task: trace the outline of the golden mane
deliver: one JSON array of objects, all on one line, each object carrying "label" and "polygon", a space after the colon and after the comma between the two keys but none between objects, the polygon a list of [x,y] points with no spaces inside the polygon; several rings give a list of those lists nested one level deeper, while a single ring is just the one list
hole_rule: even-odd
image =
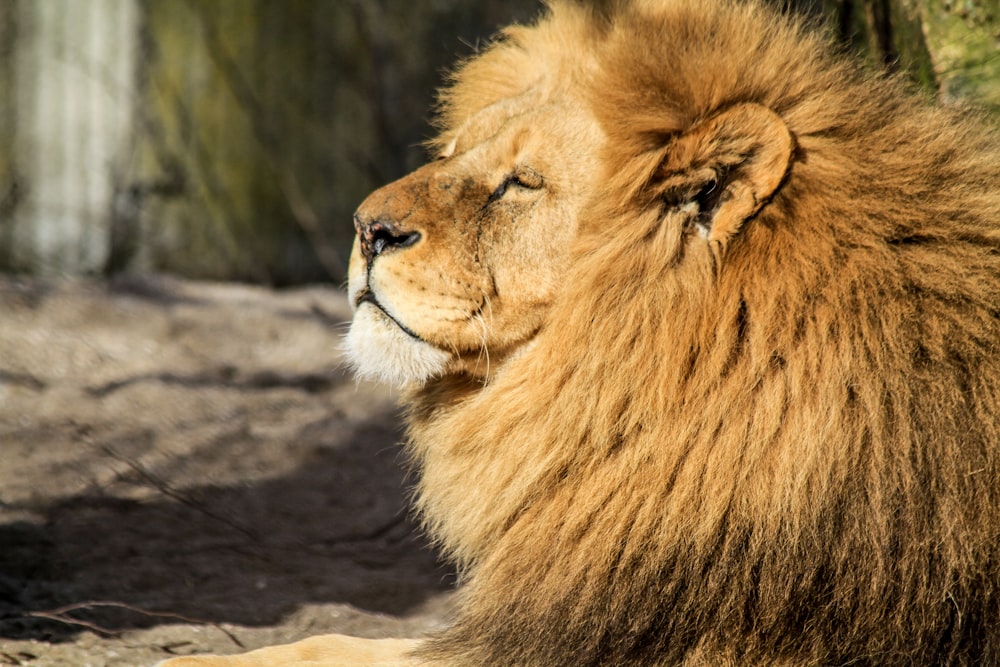
[{"label": "golden mane", "polygon": [[[1000,143],[973,114],[935,107],[895,78],[864,72],[799,23],[756,2],[650,1],[612,3],[605,14],[556,1],[535,26],[514,28],[492,48],[463,66],[443,98],[442,133],[434,145],[444,149],[467,117],[505,98],[531,90],[554,97],[571,88],[589,103],[607,135],[600,189],[585,208],[564,289],[531,347],[505,365],[484,387],[452,376],[442,378],[409,395],[414,458],[421,475],[417,502],[431,532],[462,565],[466,582],[458,622],[424,653],[475,665],[784,664],[1000,664]],[[729,242],[692,250],[669,220],[672,193],[662,178],[673,140],[721,112],[747,103],[765,108],[782,118],[795,142],[791,167],[776,192]]]}]

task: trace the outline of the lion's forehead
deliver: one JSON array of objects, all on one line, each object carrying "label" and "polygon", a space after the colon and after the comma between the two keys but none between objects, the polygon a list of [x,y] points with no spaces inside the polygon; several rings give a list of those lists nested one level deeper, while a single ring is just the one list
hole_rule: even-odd
[{"label": "lion's forehead", "polygon": [[[596,127],[596,119],[582,101],[571,98],[546,99],[530,91],[524,95],[500,101],[473,113],[456,128],[444,130],[436,143],[444,147],[437,153],[439,158],[453,157],[477,150],[496,158],[508,157],[515,158],[525,150],[550,153],[561,143],[580,134],[583,127]],[[539,131],[540,126],[545,128],[544,137]]]}]

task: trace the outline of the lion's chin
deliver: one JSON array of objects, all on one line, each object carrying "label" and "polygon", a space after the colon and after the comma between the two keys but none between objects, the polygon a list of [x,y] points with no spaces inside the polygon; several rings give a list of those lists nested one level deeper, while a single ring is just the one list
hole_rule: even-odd
[{"label": "lion's chin", "polygon": [[422,384],[443,372],[450,358],[449,354],[404,332],[396,323],[371,304],[362,303],[356,312],[345,341],[345,351],[358,376],[402,388],[416,384]]}]

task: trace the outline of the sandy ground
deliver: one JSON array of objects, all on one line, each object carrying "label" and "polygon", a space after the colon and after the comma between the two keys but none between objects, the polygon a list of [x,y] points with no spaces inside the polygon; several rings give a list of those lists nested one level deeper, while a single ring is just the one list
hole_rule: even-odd
[{"label": "sandy ground", "polygon": [[97,667],[150,665],[175,653],[232,652],[329,631],[367,636],[415,636],[441,626],[450,612],[453,573],[436,559],[407,514],[405,467],[394,397],[385,388],[357,383],[343,366],[338,344],[350,314],[343,294],[335,289],[311,288],[277,292],[251,287],[188,282],[156,276],[122,278],[109,284],[83,281],[32,282],[0,277],[0,665]]}]

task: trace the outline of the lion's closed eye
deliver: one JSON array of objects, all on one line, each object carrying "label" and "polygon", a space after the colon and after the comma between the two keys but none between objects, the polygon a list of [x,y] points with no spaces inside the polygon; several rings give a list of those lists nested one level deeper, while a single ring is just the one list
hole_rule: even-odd
[{"label": "lion's closed eye", "polygon": [[488,204],[492,203],[503,198],[512,188],[518,188],[526,190],[540,190],[544,185],[544,180],[538,172],[531,168],[521,167],[506,175],[499,185],[493,190],[488,199]]}]

